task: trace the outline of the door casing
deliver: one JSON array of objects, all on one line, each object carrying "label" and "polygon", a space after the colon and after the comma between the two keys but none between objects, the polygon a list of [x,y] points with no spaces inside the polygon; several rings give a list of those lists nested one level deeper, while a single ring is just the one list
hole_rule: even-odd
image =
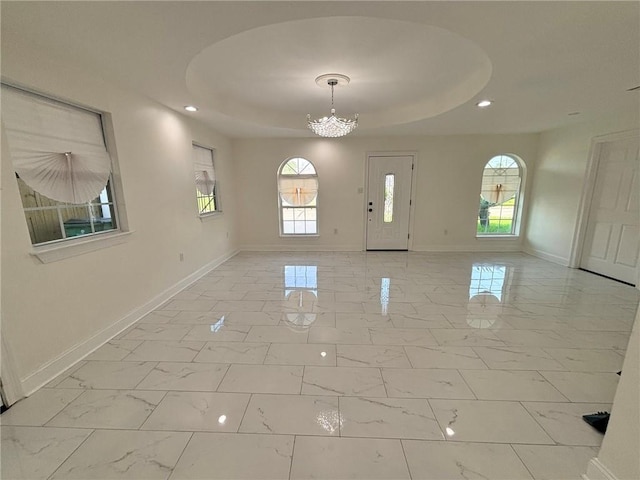
[{"label": "door casing", "polygon": [[369,159],[373,157],[397,157],[408,156],[412,157],[413,168],[411,178],[411,190],[410,195],[411,205],[409,213],[408,242],[408,252],[413,249],[414,238],[413,236],[416,200],[416,180],[418,172],[418,156],[416,151],[374,151],[372,152],[367,152],[365,159],[365,164],[364,181],[365,183],[363,203],[363,251],[367,251],[367,228],[368,214],[367,210],[368,206],[369,187],[369,167],[370,163]]}]

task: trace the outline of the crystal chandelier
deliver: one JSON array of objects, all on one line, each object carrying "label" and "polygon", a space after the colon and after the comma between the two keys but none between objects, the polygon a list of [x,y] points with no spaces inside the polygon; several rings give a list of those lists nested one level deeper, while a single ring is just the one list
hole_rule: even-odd
[{"label": "crystal chandelier", "polygon": [[358,115],[356,114],[354,120],[336,117],[334,105],[334,87],[339,84],[348,84],[350,80],[348,76],[337,74],[327,74],[316,77],[316,83],[321,86],[328,84],[331,88],[331,115],[317,120],[312,120],[310,115],[307,115],[308,127],[316,134],[323,137],[342,137],[352,132],[358,126]]}]

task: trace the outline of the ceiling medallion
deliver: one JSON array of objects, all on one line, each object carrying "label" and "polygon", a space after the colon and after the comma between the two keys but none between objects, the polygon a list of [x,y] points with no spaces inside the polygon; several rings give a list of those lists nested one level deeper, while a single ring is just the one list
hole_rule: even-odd
[{"label": "ceiling medallion", "polygon": [[320,86],[329,85],[331,89],[331,115],[328,117],[324,117],[316,120],[312,120],[310,115],[307,115],[308,127],[316,134],[323,137],[329,137],[333,138],[345,136],[353,131],[358,126],[358,114],[356,114],[354,120],[336,117],[334,105],[334,87],[337,85],[346,85],[350,82],[350,78],[344,75],[338,74],[325,74],[316,78],[316,83]]}]

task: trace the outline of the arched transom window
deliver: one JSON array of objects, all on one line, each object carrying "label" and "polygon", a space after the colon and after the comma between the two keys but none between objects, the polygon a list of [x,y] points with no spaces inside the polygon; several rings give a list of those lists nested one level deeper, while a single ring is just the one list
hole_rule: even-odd
[{"label": "arched transom window", "polygon": [[278,171],[278,195],[280,214],[280,235],[318,235],[317,212],[318,178],[314,166],[304,158],[297,157],[284,161]]},{"label": "arched transom window", "polygon": [[478,236],[485,235],[518,235],[521,204],[521,195],[524,164],[516,156],[506,155],[499,155],[490,159],[484,167],[480,197],[477,230]]}]

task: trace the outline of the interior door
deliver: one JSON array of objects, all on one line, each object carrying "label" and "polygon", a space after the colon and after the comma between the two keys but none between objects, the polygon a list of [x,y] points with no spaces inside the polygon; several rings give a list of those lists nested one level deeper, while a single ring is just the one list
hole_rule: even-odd
[{"label": "interior door", "polygon": [[595,185],[589,212],[581,259],[581,268],[632,284],[636,284],[638,257],[640,248],[639,213],[639,139],[636,137],[603,143],[597,161]]},{"label": "interior door", "polygon": [[368,156],[368,174],[366,244],[366,250],[408,250],[413,161],[413,155],[403,156]]}]

